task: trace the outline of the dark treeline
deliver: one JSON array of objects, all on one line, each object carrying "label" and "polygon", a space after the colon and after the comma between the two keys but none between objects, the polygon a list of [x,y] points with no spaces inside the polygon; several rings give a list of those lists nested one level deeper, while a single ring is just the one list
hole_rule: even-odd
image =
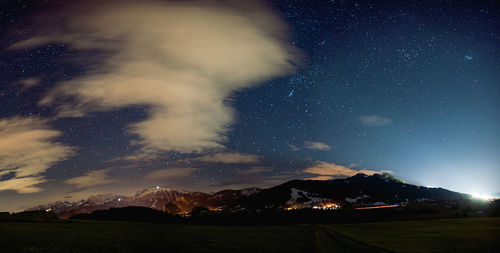
[{"label": "dark treeline", "polygon": [[131,207],[115,208],[111,208],[107,210],[100,210],[94,211],[89,214],[78,214],[71,217],[70,219],[95,220],[123,221],[147,222],[156,223],[180,223],[182,218],[179,216],[171,215],[162,211],[145,207],[129,206]]},{"label": "dark treeline", "polygon": [[249,211],[231,212],[211,211],[202,207],[195,207],[189,216],[180,216],[144,207],[129,207],[95,211],[90,214],[77,214],[69,219],[99,220],[128,221],[159,223],[191,224],[222,225],[271,225],[304,224],[320,224],[374,222],[447,218],[460,218],[494,216],[499,216],[499,205],[500,201],[497,200],[489,205],[489,207],[484,212],[469,208],[464,208],[453,210],[443,210],[426,206],[419,206],[378,209],[364,210],[345,209],[335,210],[326,210],[304,209],[284,211],[279,209],[270,209],[262,211]]},{"label": "dark treeline", "polygon": [[390,209],[366,210],[327,210],[301,209],[299,210],[282,211],[280,210],[270,210],[259,212],[223,213],[208,213],[190,217],[187,222],[195,224],[234,225],[282,225],[305,224],[323,224],[346,223],[372,222],[396,220],[416,219],[423,218],[423,215],[431,216],[438,213],[432,210],[412,210]]},{"label": "dark treeline", "polygon": [[419,205],[408,207],[404,207],[364,210],[345,209],[335,210],[322,210],[308,209],[290,210],[272,209],[253,211],[228,212],[220,211],[211,211],[203,207],[197,207],[188,215],[176,215],[169,211],[176,211],[171,208],[164,211],[143,207],[133,207],[113,208],[106,210],[98,210],[88,214],[78,214],[73,216],[68,220],[60,219],[54,212],[36,211],[28,211],[16,213],[0,213],[0,222],[70,222],[75,219],[84,220],[129,221],[155,223],[182,224],[241,225],[271,225],[304,224],[320,224],[374,222],[427,219],[481,217],[493,216],[500,217],[500,199],[489,203],[485,209],[472,206],[463,207],[452,210],[445,210],[424,205]]},{"label": "dark treeline", "polygon": [[489,207],[488,213],[493,217],[500,217],[500,199],[497,199],[490,204],[490,209]]},{"label": "dark treeline", "polygon": [[0,222],[64,222],[64,220],[61,220],[56,214],[52,212],[40,211],[22,211],[24,212],[12,213],[4,212],[0,212]]}]

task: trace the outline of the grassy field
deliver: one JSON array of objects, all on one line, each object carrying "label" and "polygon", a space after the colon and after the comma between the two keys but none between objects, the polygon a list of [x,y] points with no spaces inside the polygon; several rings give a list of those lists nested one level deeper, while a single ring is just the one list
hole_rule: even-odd
[{"label": "grassy field", "polygon": [[285,227],[281,226],[249,227],[235,227],[180,225],[160,225],[143,223],[121,222],[100,222],[78,221],[70,223],[0,223],[0,252],[130,252],[265,252],[300,252],[315,247],[314,228],[310,226],[295,226]]},{"label": "grassy field", "polygon": [[104,222],[78,221],[67,223],[0,223],[0,252],[152,252],[387,252],[383,249],[405,252],[489,252],[499,248],[500,218],[483,218],[479,219],[430,220],[424,221],[374,223],[339,225],[304,225],[282,226],[225,226],[165,225],[124,222]]},{"label": "grassy field", "polygon": [[500,218],[472,218],[468,219],[454,219],[411,221],[355,224],[335,225],[328,225],[327,228],[346,236],[356,241],[398,252],[500,252]]}]

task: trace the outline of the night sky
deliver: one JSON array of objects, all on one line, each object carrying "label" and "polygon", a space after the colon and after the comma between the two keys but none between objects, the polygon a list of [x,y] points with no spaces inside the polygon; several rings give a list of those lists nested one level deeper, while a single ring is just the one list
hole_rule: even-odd
[{"label": "night sky", "polygon": [[0,210],[20,210],[38,204],[58,200],[78,200],[97,193],[132,194],[145,188],[157,186],[205,192],[254,186],[270,187],[292,179],[313,179],[324,180],[349,177],[359,172],[369,174],[387,172],[412,184],[441,187],[477,195],[491,196],[500,193],[500,3],[496,1],[189,1],[36,1],[11,1],[0,3]]}]

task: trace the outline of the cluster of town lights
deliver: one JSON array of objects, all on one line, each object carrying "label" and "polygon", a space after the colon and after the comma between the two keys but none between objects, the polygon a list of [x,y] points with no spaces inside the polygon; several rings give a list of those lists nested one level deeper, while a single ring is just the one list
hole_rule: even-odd
[{"label": "cluster of town lights", "polygon": [[340,205],[336,203],[322,203],[322,204],[310,206],[299,206],[295,205],[288,207],[285,208],[285,210],[293,210],[309,208],[320,210],[332,210],[339,209],[340,207]]}]

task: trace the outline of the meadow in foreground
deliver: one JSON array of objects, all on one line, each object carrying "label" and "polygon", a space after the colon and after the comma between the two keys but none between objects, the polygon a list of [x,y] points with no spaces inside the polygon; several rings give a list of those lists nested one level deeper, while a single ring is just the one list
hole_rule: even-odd
[{"label": "meadow in foreground", "polygon": [[334,251],[341,252],[382,252],[387,251],[410,252],[493,252],[500,247],[499,237],[500,233],[500,218],[481,218],[477,219],[457,219],[391,222],[334,225],[249,226],[215,226],[181,225],[137,223],[132,222],[76,221],[56,223],[0,223],[0,242],[2,252],[153,252],[328,252]]}]

